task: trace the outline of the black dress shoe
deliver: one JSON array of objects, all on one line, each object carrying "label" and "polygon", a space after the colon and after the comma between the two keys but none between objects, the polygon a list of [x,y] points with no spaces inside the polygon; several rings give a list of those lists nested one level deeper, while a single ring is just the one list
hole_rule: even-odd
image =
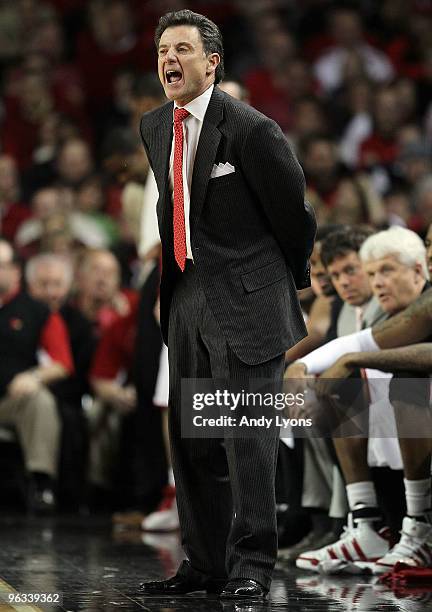
[{"label": "black dress shoe", "polygon": [[199,591],[206,591],[211,594],[219,594],[224,587],[226,581],[216,579],[198,580],[194,578],[190,578],[183,576],[176,575],[166,580],[160,581],[145,582],[140,585],[139,590],[141,594],[150,595],[182,595]]},{"label": "black dress shoe", "polygon": [[35,487],[31,487],[29,492],[28,501],[28,508],[31,513],[38,515],[46,515],[54,513],[56,509],[56,502],[54,493],[51,488],[39,489]]},{"label": "black dress shoe", "polygon": [[220,594],[220,599],[266,599],[268,595],[268,590],[255,580],[238,578],[228,581],[225,587]]}]

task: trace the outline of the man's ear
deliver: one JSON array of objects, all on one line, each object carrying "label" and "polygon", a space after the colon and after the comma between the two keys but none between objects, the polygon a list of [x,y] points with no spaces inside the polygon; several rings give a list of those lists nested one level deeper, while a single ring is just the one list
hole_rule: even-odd
[{"label": "man's ear", "polygon": [[420,281],[429,280],[424,276],[424,272],[422,264],[419,262],[418,261],[415,265],[415,270],[417,275],[417,279]]},{"label": "man's ear", "polygon": [[207,58],[208,62],[207,73],[208,75],[213,74],[214,74],[220,62],[220,57],[218,53],[211,53]]}]

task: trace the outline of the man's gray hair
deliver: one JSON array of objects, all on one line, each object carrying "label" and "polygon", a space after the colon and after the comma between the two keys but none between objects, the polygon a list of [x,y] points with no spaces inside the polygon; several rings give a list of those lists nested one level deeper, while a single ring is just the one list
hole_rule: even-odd
[{"label": "man's gray hair", "polygon": [[392,255],[396,257],[399,262],[413,268],[416,264],[421,264],[424,278],[429,280],[429,274],[426,259],[426,249],[420,237],[414,232],[408,229],[397,226],[381,231],[367,238],[361,247],[359,253],[360,259],[365,263]]},{"label": "man's gray hair", "polygon": [[74,276],[74,270],[72,264],[68,258],[50,253],[42,253],[31,258],[27,263],[25,269],[25,278],[27,283],[30,284],[34,281],[37,271],[40,266],[55,265],[59,264],[63,266],[65,277],[66,277],[68,286],[71,287]]}]

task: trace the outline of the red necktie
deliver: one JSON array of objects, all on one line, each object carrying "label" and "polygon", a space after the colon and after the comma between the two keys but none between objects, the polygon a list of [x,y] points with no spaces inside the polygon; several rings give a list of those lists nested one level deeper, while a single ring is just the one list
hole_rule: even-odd
[{"label": "red necktie", "polygon": [[186,256],[186,235],[184,209],[183,170],[183,130],[182,121],[189,115],[188,111],[182,108],[176,108],[174,112],[174,123],[175,143],[173,169],[174,187],[173,209],[174,251],[175,259],[182,272],[185,268]]}]

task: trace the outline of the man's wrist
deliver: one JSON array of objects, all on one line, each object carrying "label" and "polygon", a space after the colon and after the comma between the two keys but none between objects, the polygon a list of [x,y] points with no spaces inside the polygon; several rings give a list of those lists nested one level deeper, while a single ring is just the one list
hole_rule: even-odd
[{"label": "man's wrist", "polygon": [[360,367],[359,358],[361,354],[359,353],[348,353],[341,358],[341,361],[345,367],[350,368]]}]

